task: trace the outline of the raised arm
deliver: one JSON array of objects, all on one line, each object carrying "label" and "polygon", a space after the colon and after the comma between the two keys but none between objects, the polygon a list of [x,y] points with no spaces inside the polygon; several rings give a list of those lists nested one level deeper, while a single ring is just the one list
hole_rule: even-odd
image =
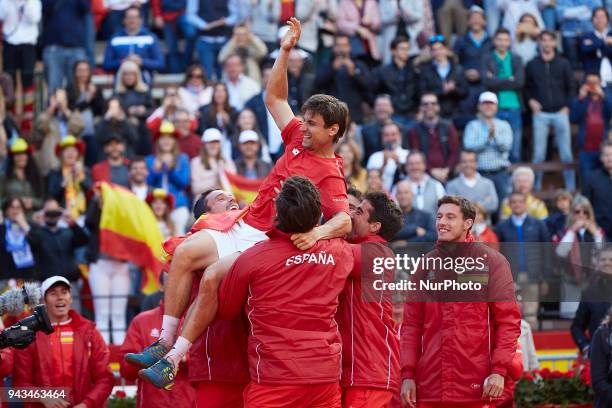
[{"label": "raised arm", "polygon": [[301,24],[296,18],[292,17],[288,22],[290,28],[285,35],[282,40],[279,54],[274,64],[266,90],[266,94],[264,100],[267,108],[270,112],[278,128],[282,131],[286,126],[294,117],[294,115],[288,102],[288,82],[287,73],[288,57],[291,50],[297,43],[301,34]]}]

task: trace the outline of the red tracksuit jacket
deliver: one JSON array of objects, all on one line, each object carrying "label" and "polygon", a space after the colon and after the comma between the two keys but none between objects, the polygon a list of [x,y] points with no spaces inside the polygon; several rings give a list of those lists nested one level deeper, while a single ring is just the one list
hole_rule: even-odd
[{"label": "red tracksuit jacket", "polygon": [[[337,319],[343,343],[342,356],[342,371],[341,386],[346,387],[366,387],[390,390],[397,390],[399,386],[400,371],[399,366],[399,337],[398,330],[392,318],[392,303],[383,295],[375,302],[366,301],[362,298],[363,294],[362,285],[367,283],[360,278],[352,278],[347,281],[345,288],[340,297],[340,304],[337,315]],[[385,240],[378,235],[365,237],[360,244],[353,245],[355,256],[355,269],[363,274],[368,274],[372,275],[371,262],[372,257],[394,257],[393,252],[389,249]],[[385,270],[384,275],[384,281],[393,281],[395,270]],[[367,269],[362,271],[362,265]]]},{"label": "red tracksuit jacket", "polygon": [[294,246],[289,235],[275,229],[268,233],[270,239],[257,244],[243,253],[236,261],[221,285],[218,318],[233,318],[239,315],[246,306],[246,314],[251,326],[248,341],[248,351],[251,380],[257,383],[271,385],[291,385],[332,383],[339,381],[342,343],[335,317],[338,306],[338,298],[353,267],[352,247],[342,239],[322,240],[306,251],[301,251]]},{"label": "red tracksuit jacket", "polygon": [[[136,380],[140,369],[127,363],[123,358],[126,353],[137,352],[158,339],[161,328],[163,313],[163,306],[161,305],[157,308],[143,312],[134,317],[128,328],[124,342],[120,350],[121,355],[120,372],[123,378],[131,381]],[[185,364],[181,364],[181,368],[178,373],[172,391],[161,390],[148,383],[138,380],[137,407],[156,408],[167,408],[173,406],[184,408],[195,407],[195,392],[189,383]]]}]

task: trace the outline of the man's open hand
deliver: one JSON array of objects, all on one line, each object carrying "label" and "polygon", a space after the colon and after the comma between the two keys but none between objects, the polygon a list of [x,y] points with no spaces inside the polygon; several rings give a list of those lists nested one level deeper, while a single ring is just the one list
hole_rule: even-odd
[{"label": "man's open hand", "polygon": [[484,382],[483,399],[492,398],[496,398],[501,397],[504,389],[504,379],[501,375],[497,374],[492,374],[486,378]]},{"label": "man's open hand", "polygon": [[301,24],[299,20],[292,16],[287,22],[290,28],[287,32],[283,37],[281,41],[281,49],[286,51],[290,51],[296,45],[300,38],[301,32]]},{"label": "man's open hand", "polygon": [[416,384],[415,380],[411,379],[405,379],[402,384],[401,391],[401,397],[403,406],[407,405],[410,407],[416,407]]},{"label": "man's open hand", "polygon": [[303,251],[309,249],[315,245],[319,238],[318,232],[316,228],[313,228],[311,231],[304,233],[291,234],[291,239],[294,245],[299,249]]}]

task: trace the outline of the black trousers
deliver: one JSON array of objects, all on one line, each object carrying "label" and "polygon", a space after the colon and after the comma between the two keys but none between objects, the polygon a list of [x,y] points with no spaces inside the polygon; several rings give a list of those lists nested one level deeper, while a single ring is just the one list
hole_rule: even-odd
[{"label": "black trousers", "polygon": [[21,71],[22,83],[24,88],[28,88],[33,85],[34,75],[34,68],[36,60],[36,49],[34,44],[27,44],[13,45],[5,41],[3,43],[3,57],[4,69],[12,78],[15,82],[17,71]]}]

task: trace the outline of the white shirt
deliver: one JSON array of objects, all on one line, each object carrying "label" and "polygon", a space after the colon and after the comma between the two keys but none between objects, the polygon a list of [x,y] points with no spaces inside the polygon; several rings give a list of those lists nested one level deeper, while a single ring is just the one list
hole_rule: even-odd
[{"label": "white shirt", "polygon": [[473,188],[475,187],[478,182],[480,177],[479,173],[476,173],[474,177],[472,178],[467,179],[463,173],[460,173],[460,176],[459,176],[461,179],[468,187]]},{"label": "white shirt", "polygon": [[[601,50],[597,49],[597,56],[602,58],[600,69],[600,77],[604,85],[612,81],[612,65],[607,57],[603,56]],[[605,31],[600,33],[600,32],[595,31],[595,35],[601,39],[605,42],[608,32],[608,30]]]},{"label": "white shirt", "polygon": [[517,227],[518,227],[522,226],[528,214],[526,213],[522,214],[524,215],[518,216],[517,216],[513,214],[511,217],[513,224]]},{"label": "white shirt", "polygon": [[140,200],[145,201],[148,191],[148,185],[144,184],[146,185],[141,186],[137,186],[133,185],[131,187],[132,192],[137,196]]},{"label": "white shirt", "polygon": [[[389,159],[385,165],[384,160],[384,151],[373,152],[369,159],[366,166],[368,170],[375,169],[382,169],[382,181],[384,188],[388,191],[390,191],[393,185],[393,180],[397,169],[399,165],[403,165],[406,161],[409,151],[410,150],[404,149],[400,146],[398,146],[394,149],[394,153],[398,156],[400,163],[396,163],[395,159]],[[384,169],[382,168],[384,163]]]},{"label": "white shirt", "polygon": [[280,149],[283,142],[281,132],[268,109],[266,107],[266,111],[268,130],[268,146],[270,154],[275,154],[279,152]]},{"label": "white shirt", "polygon": [[229,97],[229,103],[238,110],[242,110],[246,102],[252,97],[260,93],[261,89],[258,83],[254,80],[241,73],[236,84],[227,79],[225,81],[228,89]]},{"label": "white shirt", "polygon": [[[422,180],[418,182],[413,181],[415,180],[409,179],[412,187],[414,206],[420,210],[424,210],[425,205],[424,198],[425,184],[429,181],[431,177],[427,174],[425,174]],[[434,179],[434,184],[435,186],[437,199],[442,198],[445,194],[445,190],[443,185],[438,181]],[[424,211],[431,212],[430,208]]]},{"label": "white shirt", "polygon": [[4,40],[13,45],[28,44],[36,44],[39,34],[39,25],[42,13],[42,6],[40,0],[0,0],[0,20],[3,21],[3,28]]}]

